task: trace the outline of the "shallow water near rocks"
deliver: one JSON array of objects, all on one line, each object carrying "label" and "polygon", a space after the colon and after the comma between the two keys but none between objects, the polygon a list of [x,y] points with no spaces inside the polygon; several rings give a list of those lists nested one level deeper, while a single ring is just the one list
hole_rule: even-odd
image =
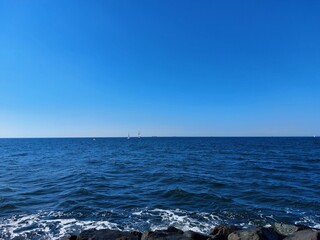
[{"label": "shallow water near rocks", "polygon": [[8,239],[18,236],[23,236],[27,239],[59,239],[67,233],[77,234],[82,230],[92,228],[107,228],[125,230],[135,230],[160,229],[172,225],[185,230],[189,229],[206,233],[216,224],[235,224],[245,226],[257,224],[263,225],[275,222],[300,223],[319,228],[320,218],[320,138],[133,138],[129,140],[125,138],[78,138],[64,139],[0,139],[0,239]]}]

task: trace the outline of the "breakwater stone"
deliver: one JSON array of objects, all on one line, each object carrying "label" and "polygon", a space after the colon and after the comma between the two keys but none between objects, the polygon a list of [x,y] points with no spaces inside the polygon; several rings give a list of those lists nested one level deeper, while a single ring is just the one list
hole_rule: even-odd
[{"label": "breakwater stone", "polygon": [[228,239],[228,235],[236,231],[241,230],[241,228],[236,226],[231,226],[217,225],[212,231],[211,229],[210,235],[212,235],[212,237],[210,238],[217,240],[226,240]]},{"label": "breakwater stone", "polygon": [[229,233],[228,240],[280,240],[282,239],[281,236],[276,233],[273,229],[260,227],[258,228],[250,229],[246,230],[242,230],[236,231],[230,234]]},{"label": "breakwater stone", "polygon": [[164,230],[148,231],[143,233],[142,236],[141,240],[207,240],[211,238],[209,237],[211,236],[200,233],[192,231],[188,231],[184,232],[174,227],[170,227],[166,230]]},{"label": "breakwater stone", "polygon": [[275,223],[274,226],[275,231],[279,233],[280,235],[284,236],[288,236],[294,234],[295,232],[308,229],[308,227],[301,225],[296,225],[280,223]]},{"label": "breakwater stone", "polygon": [[115,230],[101,229],[103,230],[89,229],[91,230],[86,230],[82,232],[78,235],[76,239],[79,240],[127,240],[140,240],[142,234],[138,232],[128,232]]},{"label": "breakwater stone", "polygon": [[320,231],[317,231],[310,229],[306,230],[304,230],[298,231],[291,235],[290,235],[283,239],[285,240],[320,240]]},{"label": "breakwater stone", "polygon": [[305,226],[276,223],[271,228],[261,227],[255,227],[247,229],[242,229],[237,226],[225,226],[221,225],[217,226],[211,231],[209,235],[188,230],[189,231],[183,231],[175,227],[171,226],[163,230],[147,231],[142,233],[135,231],[132,232],[115,230],[103,229],[102,230],[92,229],[82,231],[78,236],[72,235],[66,236],[64,240],[320,240],[320,229],[312,229]]}]

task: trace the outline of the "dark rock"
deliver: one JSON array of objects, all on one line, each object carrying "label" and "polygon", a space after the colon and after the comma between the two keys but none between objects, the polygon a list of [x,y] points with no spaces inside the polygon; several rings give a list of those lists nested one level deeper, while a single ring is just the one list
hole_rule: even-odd
[{"label": "dark rock", "polygon": [[320,240],[320,231],[316,231],[309,229],[308,230],[304,230],[298,231],[291,235],[283,239],[285,240]]},{"label": "dark rock", "polygon": [[78,235],[77,240],[140,240],[140,237],[136,234],[128,232],[124,232],[116,230],[111,230],[105,229],[101,230],[91,229],[90,230],[86,230],[82,232]]},{"label": "dark rock", "polygon": [[142,234],[141,240],[192,240],[189,238],[184,236],[182,231],[174,232],[171,231],[174,229],[170,229],[170,231],[166,230],[147,231]]},{"label": "dark rock", "polygon": [[260,228],[260,232],[263,239],[270,240],[280,240],[284,238],[276,232],[271,228]]},{"label": "dark rock", "polygon": [[167,230],[165,231],[170,232],[171,232],[183,234],[183,231],[174,227],[175,226],[169,226]]},{"label": "dark rock", "polygon": [[210,233],[210,235],[213,235],[212,239],[219,240],[226,240],[228,239],[228,235],[235,231],[242,229],[236,226],[229,226],[217,225]]},{"label": "dark rock", "polygon": [[210,236],[196,232],[190,231],[185,231],[183,235],[188,238],[194,240],[208,240],[206,239],[210,238]]},{"label": "dark rock", "polygon": [[65,236],[61,239],[64,240],[76,240],[77,238],[77,236],[75,235],[71,235],[69,234]]},{"label": "dark rock", "polygon": [[71,235],[65,240],[77,240],[77,235]]},{"label": "dark rock", "polygon": [[282,238],[272,229],[268,228],[264,228],[258,227],[260,228],[257,228],[245,230],[236,231],[232,233],[228,236],[228,240],[279,240]]},{"label": "dark rock", "polygon": [[308,227],[301,225],[295,225],[279,223],[275,223],[274,226],[274,230],[278,233],[283,236],[288,236],[294,234],[295,232],[308,229]]},{"label": "dark rock", "polygon": [[142,233],[137,231],[134,231],[130,233],[136,236],[140,239],[141,239],[142,235]]}]

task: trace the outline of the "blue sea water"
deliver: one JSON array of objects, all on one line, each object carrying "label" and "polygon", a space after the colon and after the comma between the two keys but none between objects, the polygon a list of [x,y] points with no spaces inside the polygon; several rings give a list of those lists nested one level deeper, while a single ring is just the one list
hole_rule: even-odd
[{"label": "blue sea water", "polygon": [[263,225],[275,222],[300,223],[319,228],[320,218],[320,138],[314,138],[133,138],[129,140],[124,138],[73,138],[71,139],[0,139],[0,239],[9,239],[19,236],[29,239],[59,239],[67,233],[77,233],[85,228],[108,228],[126,230],[142,230],[163,228],[172,225],[184,229],[207,232],[216,224],[235,224],[244,226],[256,224]]}]

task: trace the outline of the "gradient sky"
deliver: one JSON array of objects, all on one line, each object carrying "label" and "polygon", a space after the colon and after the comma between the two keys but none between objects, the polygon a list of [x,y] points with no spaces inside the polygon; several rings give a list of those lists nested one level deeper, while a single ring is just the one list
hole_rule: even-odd
[{"label": "gradient sky", "polygon": [[139,129],[143,136],[273,136],[320,135],[320,1],[258,1],[229,1],[147,0],[143,1],[119,0],[84,1],[76,0],[61,1],[33,0],[0,0],[0,137],[117,136],[136,135]]}]

